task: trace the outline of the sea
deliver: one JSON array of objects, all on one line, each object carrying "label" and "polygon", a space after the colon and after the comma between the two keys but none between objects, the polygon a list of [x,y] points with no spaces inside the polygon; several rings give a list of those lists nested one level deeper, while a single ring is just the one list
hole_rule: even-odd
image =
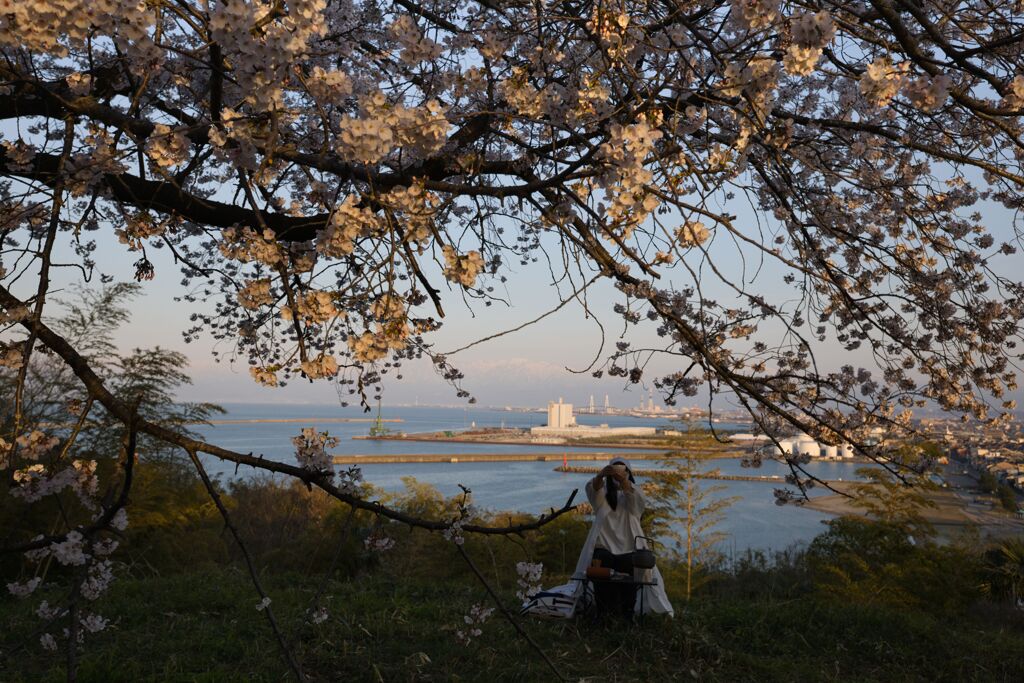
[{"label": "sea", "polygon": [[[356,408],[322,405],[223,404],[228,413],[215,419],[246,422],[193,426],[193,430],[208,442],[229,449],[291,463],[295,461],[291,438],[310,425],[339,439],[337,446],[330,451],[340,455],[373,455],[430,453],[529,452],[562,454],[570,465],[595,467],[599,461],[573,461],[573,452],[582,449],[553,445],[536,446],[353,439],[368,434],[373,422],[331,422],[330,418],[373,419],[377,411],[367,414]],[[538,514],[563,505],[573,490],[578,489],[576,502],[585,501],[584,486],[590,474],[554,472],[559,462],[483,462],[368,464],[361,467],[364,479],[384,491],[397,492],[404,488],[403,477],[434,485],[446,497],[461,493],[460,485],[471,489],[474,505],[494,511],[518,511]],[[770,553],[806,543],[824,531],[829,515],[793,505],[777,506],[773,491],[780,483],[705,480],[706,486],[722,486],[711,497],[737,497],[715,529],[724,536],[717,549],[728,558],[753,550]],[[484,408],[385,406],[381,410],[382,418],[402,420],[383,426],[408,433],[463,430],[490,427],[531,427],[546,423],[546,413]],[[680,428],[680,424],[668,418],[578,414],[579,424]],[[715,459],[705,465],[729,475],[786,475],[789,469],[782,463],[767,460],[757,469],[743,467],[739,459]],[[853,462],[810,462],[808,470],[822,479],[840,480],[857,479]],[[208,456],[204,458],[207,468],[224,482],[236,477],[264,476],[252,468],[240,467]],[[632,461],[635,469],[656,468],[657,463],[643,461],[656,453],[617,449],[609,452]],[[717,430],[749,431],[749,425],[724,422],[713,425]],[[598,447],[585,447],[588,452],[604,450]],[[267,420],[302,420],[298,422],[273,422]]]}]

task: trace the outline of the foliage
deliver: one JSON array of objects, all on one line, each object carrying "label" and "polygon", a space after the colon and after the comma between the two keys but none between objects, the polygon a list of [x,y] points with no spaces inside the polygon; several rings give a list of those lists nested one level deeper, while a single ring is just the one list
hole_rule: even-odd
[{"label": "foliage", "polygon": [[643,485],[648,507],[645,523],[651,537],[672,541],[667,547],[681,561],[687,601],[706,578],[703,569],[721,561],[717,546],[726,536],[721,532],[716,532],[713,528],[723,520],[726,509],[736,501],[737,497],[724,497],[719,494],[727,488],[723,485],[710,485],[703,482],[703,478],[714,478],[719,470],[706,468],[707,457],[694,450],[685,449],[669,453],[658,461],[660,469],[651,475]]},{"label": "foliage", "polygon": [[829,522],[829,531],[815,539],[808,548],[807,559],[816,588],[824,594],[857,604],[917,608],[947,614],[958,612],[978,598],[977,580],[980,559],[975,553],[955,545],[940,546],[921,536],[910,536],[905,524],[889,521],[872,521],[857,517],[841,517]]},{"label": "foliage", "polygon": [[983,554],[984,562],[982,570],[983,580],[981,586],[983,592],[995,599],[1002,599],[1012,606],[1024,609],[1024,539],[1011,539],[994,548],[990,549]]},{"label": "foliage", "polygon": [[[161,348],[135,349],[123,354],[117,350],[115,336],[119,329],[130,323],[130,304],[142,291],[137,283],[116,283],[95,288],[79,287],[61,301],[60,315],[53,321],[54,328],[83,354],[96,372],[102,374],[110,391],[118,398],[132,405],[137,404],[140,416],[157,424],[174,428],[193,436],[189,425],[203,422],[224,410],[213,404],[176,401],[176,393],[192,381],[185,372],[189,361],[182,353]],[[35,354],[28,366],[20,426],[22,430],[45,429],[55,426],[70,428],[81,418],[82,422],[76,437],[74,453],[93,458],[111,458],[119,452],[124,426],[102,406],[92,401],[78,379],[61,359],[51,354]],[[141,433],[138,451],[144,458],[172,457],[177,450],[162,440]],[[0,401],[0,426],[5,427],[1,435],[10,439],[15,419],[15,401]],[[14,398],[18,373],[0,365],[0,396]]]},{"label": "foliage", "polygon": [[928,497],[928,492],[937,489],[937,485],[929,478],[920,476],[908,481],[906,478],[897,476],[887,469],[873,467],[857,468],[857,473],[861,479],[850,488],[851,504],[861,509],[872,518],[897,529],[901,529],[906,534],[911,534],[924,538],[932,536],[935,528],[924,518],[923,509],[936,507],[935,501]]},{"label": "foliage", "polygon": [[1019,506],[1018,497],[1014,489],[1008,483],[1000,483],[997,491],[1000,502],[1004,509],[1010,512],[1016,512]]}]

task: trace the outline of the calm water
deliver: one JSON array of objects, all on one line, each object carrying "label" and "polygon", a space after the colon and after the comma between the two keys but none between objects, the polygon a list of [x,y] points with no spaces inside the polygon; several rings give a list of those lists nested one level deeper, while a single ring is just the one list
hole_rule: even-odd
[{"label": "calm water", "polygon": [[[204,439],[223,447],[293,463],[291,439],[303,426],[313,426],[340,438],[335,454],[375,454],[509,452],[566,453],[571,464],[594,466],[594,461],[573,462],[571,448],[555,446],[529,446],[352,440],[353,436],[368,434],[370,423],[317,423],[317,418],[366,417],[361,411],[330,406],[227,404],[224,419],[310,418],[308,423],[265,423],[218,425],[195,428]],[[460,484],[471,489],[476,505],[493,510],[514,510],[537,513],[562,506],[573,489],[578,488],[577,502],[585,499],[582,489],[589,475],[554,472],[554,462],[460,463],[414,463],[367,465],[362,467],[364,479],[386,491],[401,491],[403,476],[432,484],[447,496],[458,494]],[[716,482],[727,486],[718,496],[740,496],[740,500],[730,507],[719,529],[729,535],[721,550],[728,553],[749,549],[780,549],[809,540],[822,531],[825,515],[810,510],[775,505],[772,491],[778,484],[747,482]],[[405,422],[386,425],[409,433],[479,427],[525,427],[544,424],[547,414],[478,409],[403,407],[383,409],[384,418],[402,418]],[[582,425],[607,423],[613,426],[674,426],[670,420],[581,414],[577,419]],[[786,466],[769,461],[757,470],[742,468],[738,460],[724,459],[707,464],[727,474],[786,474]],[[821,462],[808,465],[809,471],[824,479],[855,479],[853,463]],[[208,468],[226,478],[235,476],[234,466],[207,458]],[[615,454],[635,461],[634,468],[655,467],[641,460],[644,453],[615,449]],[[237,476],[251,476],[253,470],[241,467]],[[721,424],[720,429],[744,429],[742,425]]]}]

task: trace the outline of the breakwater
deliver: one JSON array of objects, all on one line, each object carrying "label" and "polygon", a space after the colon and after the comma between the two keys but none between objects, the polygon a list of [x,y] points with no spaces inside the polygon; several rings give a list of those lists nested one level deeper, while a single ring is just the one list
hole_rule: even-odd
[{"label": "breakwater", "polygon": [[[449,463],[472,462],[509,462],[522,461],[559,462],[568,459],[590,461],[610,460],[616,454],[605,452],[529,453],[484,453],[438,454],[396,454],[380,455],[372,454],[337,455],[333,456],[333,463],[341,465],[403,463]],[[640,453],[630,456],[634,460],[651,459]]]},{"label": "breakwater", "polygon": [[[308,424],[331,423],[374,423],[378,422],[377,418],[349,418],[327,417],[317,417],[315,418],[267,418],[223,420],[210,420],[204,423],[198,422],[192,424],[231,425],[277,423],[301,423]],[[401,418],[386,418],[378,420],[385,423],[401,423],[405,421]]]},{"label": "breakwater", "polygon": [[744,449],[734,447],[730,450],[712,447],[693,447],[668,444],[620,443],[588,443],[584,441],[567,441],[521,438],[474,438],[470,436],[442,436],[431,433],[419,434],[394,434],[374,436],[364,435],[357,435],[350,437],[354,440],[446,443],[469,444],[478,444],[482,447],[489,445],[509,445],[551,448],[582,448],[617,449],[639,451],[650,451],[663,454],[676,450],[685,449],[688,453],[715,458],[738,458],[746,456]]}]

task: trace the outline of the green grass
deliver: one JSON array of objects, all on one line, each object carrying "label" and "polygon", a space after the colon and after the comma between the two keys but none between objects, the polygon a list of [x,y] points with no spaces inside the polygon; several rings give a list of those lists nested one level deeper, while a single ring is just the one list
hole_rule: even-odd
[{"label": "green grass", "polygon": [[[625,623],[595,624],[583,618],[570,623],[530,620],[526,627],[568,677],[604,681],[1017,681],[1024,666],[1024,627],[996,627],[981,615],[943,619],[930,614],[844,604],[809,596],[783,601],[723,597],[699,599],[672,620],[651,617],[641,626]],[[318,626],[303,623],[302,615],[318,583],[318,576],[282,575],[265,577],[276,615],[305,670],[316,681],[547,681],[554,676],[497,613],[483,626],[484,634],[466,648],[456,642],[453,631],[473,603],[485,601],[482,588],[466,580],[403,578],[384,570],[328,584],[329,621]],[[97,609],[115,622],[109,631],[90,637],[82,653],[79,681],[280,681],[290,677],[247,577],[235,568],[221,568],[174,576],[119,581]],[[11,683],[64,680],[60,658],[45,654],[34,642],[6,656],[0,666],[0,679]],[[0,648],[4,653],[39,625],[28,601],[0,601]]]}]

